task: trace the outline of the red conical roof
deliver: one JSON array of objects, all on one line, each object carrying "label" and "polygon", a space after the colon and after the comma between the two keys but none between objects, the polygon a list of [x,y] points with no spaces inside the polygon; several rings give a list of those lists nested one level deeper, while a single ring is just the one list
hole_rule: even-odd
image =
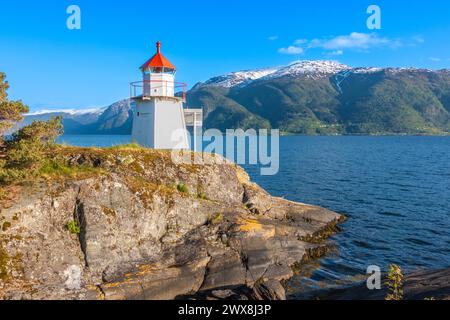
[{"label": "red conical roof", "polygon": [[161,44],[159,40],[156,45],[157,45],[157,53],[151,58],[143,65],[142,65],[140,69],[143,70],[150,68],[161,67],[169,68],[172,69],[176,69],[176,67],[165,58],[161,53]]}]

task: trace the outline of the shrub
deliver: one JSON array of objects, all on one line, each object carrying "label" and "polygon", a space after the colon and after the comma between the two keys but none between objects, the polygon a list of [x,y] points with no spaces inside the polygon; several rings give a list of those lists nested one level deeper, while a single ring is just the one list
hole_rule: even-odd
[{"label": "shrub", "polygon": [[51,176],[54,175],[61,175],[70,176],[74,175],[74,172],[79,168],[75,167],[70,167],[63,164],[54,160],[49,160],[51,161],[46,161],[41,167],[39,171],[43,175]]},{"label": "shrub", "polygon": [[7,184],[13,182],[19,182],[23,180],[31,178],[36,175],[52,155],[51,150],[57,138],[62,132],[62,125],[60,116],[46,122],[40,121],[34,122],[30,125],[21,129],[13,134],[12,138],[4,144],[5,150],[3,157],[0,161],[0,184]]},{"label": "shrub", "polygon": [[403,300],[404,296],[403,287],[404,277],[401,269],[398,265],[392,264],[389,267],[388,277],[387,278],[386,285],[388,288],[389,292],[385,299],[386,300]]}]

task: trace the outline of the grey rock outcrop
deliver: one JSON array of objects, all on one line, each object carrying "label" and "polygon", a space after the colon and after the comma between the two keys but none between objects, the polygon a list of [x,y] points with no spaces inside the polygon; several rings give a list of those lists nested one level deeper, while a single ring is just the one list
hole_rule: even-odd
[{"label": "grey rock outcrop", "polygon": [[[0,299],[171,299],[213,291],[222,296],[227,288],[245,287],[253,292],[247,296],[252,299],[285,299],[280,282],[293,276],[292,266],[323,246],[316,240],[325,238],[342,217],[328,210],[273,197],[252,182],[240,167],[219,161],[208,165],[173,164],[170,153],[138,149],[89,149],[67,148],[64,156],[68,164],[96,168],[84,178],[54,180],[21,187],[16,201],[0,212],[0,276]],[[80,228],[80,234],[71,234],[66,227],[69,221],[76,221]]]}]

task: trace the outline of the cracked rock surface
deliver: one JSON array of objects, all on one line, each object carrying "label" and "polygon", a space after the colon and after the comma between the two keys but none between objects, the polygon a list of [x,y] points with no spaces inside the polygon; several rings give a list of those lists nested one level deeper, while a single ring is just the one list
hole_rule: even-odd
[{"label": "cracked rock surface", "polygon": [[[8,221],[8,228],[0,229],[0,299],[172,299],[189,296],[201,297],[202,293],[213,292],[217,298],[232,298],[230,288],[247,288],[251,293],[236,298],[269,299],[285,299],[280,282],[293,276],[292,266],[323,245],[318,240],[323,240],[341,219],[340,215],[322,208],[293,202],[273,197],[251,181],[241,168],[215,157],[208,165],[174,164],[168,152],[145,150],[112,151],[108,150],[71,148],[65,155],[68,163],[101,168],[98,174],[83,178],[58,180],[21,187],[17,201],[0,212],[1,221]],[[80,228],[80,234],[71,234],[67,228],[68,221],[76,221]]]}]

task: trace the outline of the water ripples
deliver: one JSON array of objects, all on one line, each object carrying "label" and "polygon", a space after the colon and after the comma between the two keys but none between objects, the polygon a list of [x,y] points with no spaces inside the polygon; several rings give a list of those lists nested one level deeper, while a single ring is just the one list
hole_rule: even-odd
[{"label": "water ripples", "polygon": [[343,226],[343,231],[332,238],[332,242],[336,245],[337,251],[321,260],[314,267],[299,275],[291,281],[289,291],[292,298],[304,298],[319,288],[340,286],[357,279],[361,280],[369,265],[379,265],[384,271],[390,263],[399,263],[405,271],[450,267],[450,137],[281,137],[279,174],[273,177],[261,177],[255,167],[246,168],[254,180],[273,194],[297,201],[319,205],[346,215],[349,219]]}]

